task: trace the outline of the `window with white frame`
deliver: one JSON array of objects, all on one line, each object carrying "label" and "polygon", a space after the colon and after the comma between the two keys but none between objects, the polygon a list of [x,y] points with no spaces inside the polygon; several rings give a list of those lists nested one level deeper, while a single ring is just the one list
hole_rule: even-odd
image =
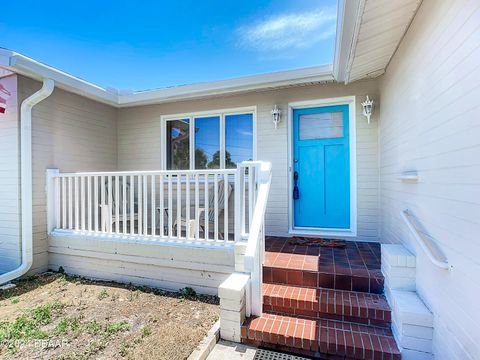
[{"label": "window with white frame", "polygon": [[164,163],[167,170],[210,169],[236,168],[238,163],[248,160],[253,160],[253,131],[254,111],[242,111],[240,112],[217,112],[186,115],[165,118],[164,129],[164,137],[165,151]]}]

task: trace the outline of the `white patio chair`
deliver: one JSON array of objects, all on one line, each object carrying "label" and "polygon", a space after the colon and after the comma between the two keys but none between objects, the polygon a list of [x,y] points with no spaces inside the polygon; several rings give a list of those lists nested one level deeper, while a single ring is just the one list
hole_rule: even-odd
[{"label": "white patio chair", "polygon": [[[195,207],[190,206],[190,221],[187,225],[187,220],[184,216],[186,213],[186,207],[182,207],[181,211],[180,228],[181,230],[186,229],[189,225],[191,237],[195,234],[197,228],[202,230],[205,235],[205,207],[199,208],[197,219],[195,216]],[[215,208],[214,183],[209,190],[208,217],[208,226],[211,230],[215,225]],[[224,204],[225,192],[224,180],[220,180],[217,185],[218,189],[218,216],[217,221],[222,218],[225,210]],[[228,182],[227,189],[227,203],[228,203],[233,187]],[[173,228],[177,230],[178,221],[176,218],[173,224]],[[219,236],[222,240],[225,236],[219,232]],[[226,234],[226,235],[228,239],[228,234]]]},{"label": "white patio chair", "polygon": [[[118,222],[119,224],[131,220],[130,205],[130,185],[128,181],[126,183],[126,198],[123,200],[123,178],[119,177],[119,195],[117,199],[115,192],[115,178],[112,178],[112,202],[111,206],[108,204],[103,204],[99,205],[101,209],[101,225],[102,231],[106,232],[109,230],[109,226],[114,226]],[[137,197],[134,193],[134,207],[133,220],[138,222],[138,208]],[[105,198],[108,202],[108,179],[105,183]],[[123,204],[125,200],[127,215],[122,214]],[[116,216],[116,204],[117,200],[119,206],[119,217]]]}]

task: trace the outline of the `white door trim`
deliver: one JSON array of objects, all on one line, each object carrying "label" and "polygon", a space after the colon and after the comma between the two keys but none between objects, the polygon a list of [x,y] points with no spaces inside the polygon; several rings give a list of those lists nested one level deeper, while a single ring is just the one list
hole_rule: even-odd
[{"label": "white door trim", "polygon": [[[357,237],[357,169],[356,142],[356,103],[355,96],[342,97],[294,102],[288,103],[288,121],[287,125],[288,147],[288,203],[289,233],[299,235],[308,235],[342,237]],[[328,106],[332,106],[336,105],[349,105],[349,138],[350,160],[350,229],[322,228],[306,228],[294,227],[294,212],[293,210],[294,204],[292,196],[293,190],[293,110],[304,108]]]}]

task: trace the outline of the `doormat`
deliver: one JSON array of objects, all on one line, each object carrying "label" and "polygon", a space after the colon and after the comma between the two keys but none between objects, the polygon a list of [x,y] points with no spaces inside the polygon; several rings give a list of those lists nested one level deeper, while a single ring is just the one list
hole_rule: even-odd
[{"label": "doormat", "polygon": [[347,245],[345,240],[336,239],[316,238],[300,237],[296,236],[289,240],[289,244],[292,245],[316,246],[335,248],[346,248]]}]

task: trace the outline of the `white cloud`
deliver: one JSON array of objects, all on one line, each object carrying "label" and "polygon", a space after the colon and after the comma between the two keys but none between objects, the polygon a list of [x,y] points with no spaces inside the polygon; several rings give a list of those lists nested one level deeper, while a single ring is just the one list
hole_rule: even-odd
[{"label": "white cloud", "polygon": [[321,9],[302,13],[296,13],[279,15],[270,17],[251,25],[240,26],[237,30],[241,46],[254,49],[260,51],[276,51],[309,47],[318,42],[334,36],[336,24],[336,11],[333,9]]}]

